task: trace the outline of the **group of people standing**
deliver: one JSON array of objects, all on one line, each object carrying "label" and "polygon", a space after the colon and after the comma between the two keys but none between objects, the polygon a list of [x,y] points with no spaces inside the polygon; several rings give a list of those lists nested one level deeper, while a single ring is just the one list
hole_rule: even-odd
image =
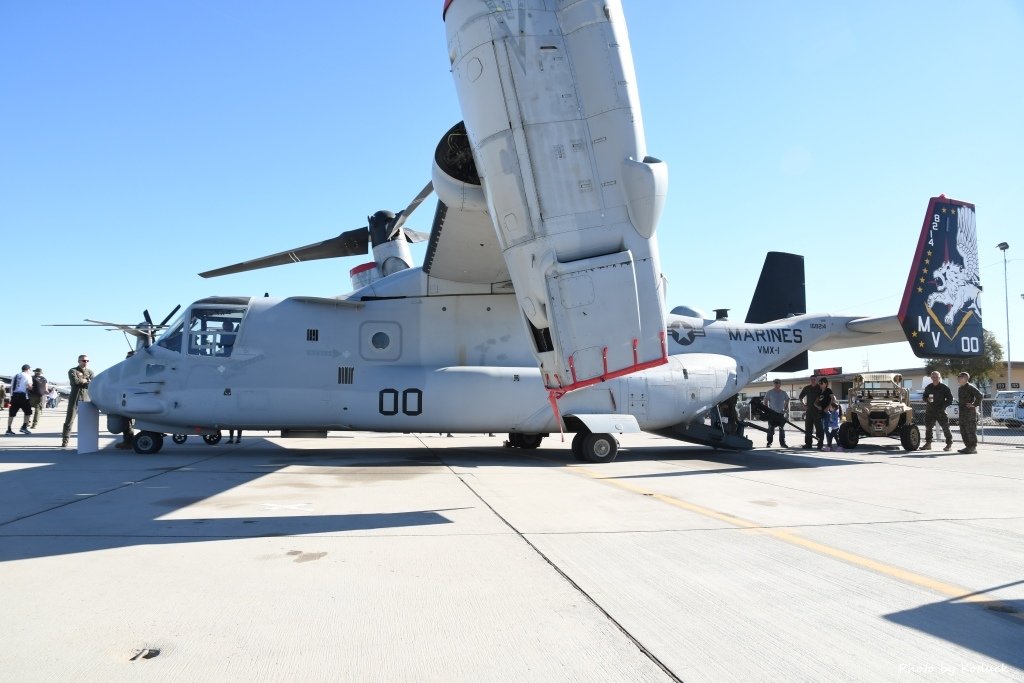
[{"label": "group of people standing", "polygon": [[[812,449],[816,440],[817,450],[823,450],[826,438],[830,451],[837,447],[842,410],[827,378],[812,375],[798,397],[805,407],[804,449]],[[946,408],[954,403],[952,393],[941,381],[941,374],[933,371],[930,375],[931,382],[924,390],[926,437],[920,450],[931,450],[935,425],[941,427],[945,441],[944,452],[952,449],[952,438]],[[978,411],[984,395],[971,383],[969,373],[961,372],[958,376],[959,385],[957,398],[961,438],[965,446],[957,452],[964,454],[976,454]],[[767,446],[771,448],[776,429],[778,430],[780,447],[787,448],[784,428],[789,416],[790,395],[781,388],[781,380],[776,379],[764,398],[766,405],[776,415],[769,419]]]},{"label": "group of people standing", "polygon": [[[29,373],[30,364],[24,364],[19,373],[13,376],[11,384],[11,392],[6,435],[15,435],[13,428],[14,419],[20,411],[25,418],[19,432],[27,435],[32,433],[31,429],[37,429],[42,410],[47,401],[56,399],[56,387],[48,381],[40,367]],[[93,371],[88,367],[89,357],[84,354],[79,356],[77,365],[68,371],[69,382],[71,387],[66,417],[62,432],[62,447],[68,447],[71,428],[77,412],[77,407],[80,400],[89,400],[88,387],[94,376]]]}]

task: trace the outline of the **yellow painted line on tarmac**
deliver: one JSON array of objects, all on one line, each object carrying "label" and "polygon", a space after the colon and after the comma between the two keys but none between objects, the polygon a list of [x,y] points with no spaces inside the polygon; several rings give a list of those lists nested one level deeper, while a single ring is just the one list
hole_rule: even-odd
[{"label": "yellow painted line on tarmac", "polygon": [[667,495],[647,490],[633,484],[610,478],[605,475],[577,466],[568,466],[569,471],[581,473],[593,479],[655,499],[681,509],[740,528],[760,533],[825,556],[834,558],[910,584],[930,590],[961,602],[967,602],[983,604],[993,610],[1018,619],[1024,619],[1023,615],[994,596],[928,577],[911,571],[805,538],[784,529],[763,526],[755,522],[715,510]]}]

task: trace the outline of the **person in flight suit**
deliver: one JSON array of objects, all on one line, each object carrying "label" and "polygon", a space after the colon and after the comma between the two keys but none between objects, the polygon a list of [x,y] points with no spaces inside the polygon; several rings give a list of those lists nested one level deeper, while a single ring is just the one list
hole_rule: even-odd
[{"label": "person in flight suit", "polygon": [[970,383],[970,374],[962,371],[958,376],[959,387],[958,392],[958,398],[960,431],[965,447],[957,452],[964,454],[976,454],[978,409],[981,404],[983,396],[976,386]]},{"label": "person in flight suit", "polygon": [[952,438],[946,408],[953,403],[952,393],[948,387],[941,383],[941,376],[936,370],[930,373],[931,383],[924,389],[923,398],[926,404],[925,418],[926,430],[926,440],[919,450],[930,450],[933,436],[933,431],[936,421],[941,426],[945,439],[944,451],[950,451],[952,446]]},{"label": "person in flight suit", "polygon": [[78,357],[78,366],[71,368],[68,372],[69,381],[71,386],[66,419],[62,431],[62,442],[61,447],[67,447],[69,443],[70,430],[77,413],[77,407],[80,400],[89,401],[88,387],[94,377],[93,371],[88,367],[89,359],[85,353]]}]

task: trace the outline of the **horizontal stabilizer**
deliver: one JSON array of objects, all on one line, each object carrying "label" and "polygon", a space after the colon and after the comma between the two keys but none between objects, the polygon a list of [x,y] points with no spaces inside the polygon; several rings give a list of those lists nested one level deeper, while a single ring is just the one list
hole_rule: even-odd
[{"label": "horizontal stabilizer", "polygon": [[981,287],[974,205],[940,196],[930,199],[913,262],[908,278],[898,317],[904,332],[916,356],[924,358],[939,357],[966,357],[982,355],[983,349],[983,334],[980,301]]}]

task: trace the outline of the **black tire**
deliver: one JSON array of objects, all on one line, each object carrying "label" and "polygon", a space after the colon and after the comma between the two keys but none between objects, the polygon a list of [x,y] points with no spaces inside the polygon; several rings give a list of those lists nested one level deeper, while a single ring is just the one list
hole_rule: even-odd
[{"label": "black tire", "polygon": [[202,436],[203,441],[209,445],[215,445],[221,441],[222,436],[219,432],[215,434],[207,434]]},{"label": "black tire", "polygon": [[148,431],[141,431],[134,436],[132,443],[133,448],[135,452],[141,455],[149,455],[159,452],[163,444],[163,435],[159,433]]},{"label": "black tire", "polygon": [[172,442],[178,445],[184,444],[187,440],[188,436],[184,434],[174,434],[172,437]]},{"label": "black tire", "polygon": [[590,432],[578,432],[574,437],[572,441],[572,453],[576,460],[583,461],[585,460],[582,449],[583,447],[583,441]]},{"label": "black tire", "polygon": [[525,449],[531,450],[536,449],[540,446],[543,440],[543,436],[540,434],[534,434],[519,434],[519,447]]},{"label": "black tire", "polygon": [[909,452],[919,449],[921,438],[920,431],[917,425],[903,425],[900,429],[900,438],[901,444],[905,450]]},{"label": "black tire", "polygon": [[859,435],[856,426],[850,422],[844,422],[839,425],[838,440],[840,446],[845,449],[856,449],[859,439]]},{"label": "black tire", "polygon": [[617,454],[618,444],[615,438],[609,434],[596,434],[590,433],[584,437],[581,444],[580,453],[585,461],[596,463],[609,463],[613,461]]}]

